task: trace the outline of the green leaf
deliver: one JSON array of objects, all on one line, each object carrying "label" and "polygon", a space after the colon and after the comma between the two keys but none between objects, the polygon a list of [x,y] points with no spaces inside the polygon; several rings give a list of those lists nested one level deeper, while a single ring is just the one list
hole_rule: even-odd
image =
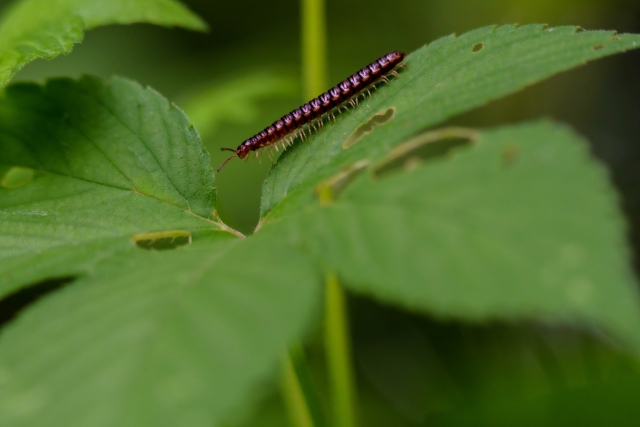
[{"label": "green leaf", "polygon": [[208,427],[223,420],[253,398],[260,383],[275,373],[285,348],[300,335],[315,316],[321,299],[319,277],[308,257],[293,249],[270,232],[245,240],[231,238],[231,234],[218,232],[211,235],[199,235],[191,245],[171,251],[147,251],[133,247],[105,258],[93,273],[38,303],[5,329],[0,340],[0,426],[57,426],[82,427],[93,425],[120,427],[155,426]]},{"label": "green leaf", "polygon": [[[107,84],[92,77],[79,80],[51,80],[46,87],[23,84],[10,86],[0,101],[0,282],[0,296],[13,291],[17,286],[54,276],[80,274],[112,248],[131,245],[145,233],[228,229],[212,215],[215,208],[214,183],[208,154],[204,149],[196,132],[182,112],[154,91],[122,79],[115,79]],[[25,181],[26,172],[31,172],[31,180]],[[17,182],[17,170],[24,178]]]},{"label": "green leaf", "polygon": [[0,87],[4,87],[13,76],[27,63],[38,58],[51,59],[61,54],[69,54],[73,45],[82,41],[84,30],[111,24],[126,24],[143,22],[167,26],[177,26],[197,30],[207,29],[205,23],[176,0],[19,0],[6,11],[0,23]]},{"label": "green leaf", "polygon": [[[457,37],[452,35],[438,40],[408,55],[405,60],[407,66],[388,84],[381,87],[352,111],[338,116],[337,123],[325,123],[324,129],[306,141],[298,143],[284,154],[270,172],[263,187],[261,214],[265,216],[287,197],[285,204],[294,202],[299,194],[302,203],[307,203],[312,190],[319,182],[336,173],[345,165],[353,164],[364,159],[374,160],[382,156],[392,147],[425,128],[441,122],[448,118],[523,88],[557,73],[583,64],[587,61],[631,49],[640,47],[640,35],[619,34],[609,31],[581,31],[576,27],[547,28],[541,25],[508,26],[480,28]],[[376,120],[385,124],[375,125],[372,132],[365,134],[358,140],[352,137],[359,127],[371,119]]]},{"label": "green leaf", "polygon": [[66,79],[50,81],[45,87],[24,84],[9,86],[0,101],[0,293],[3,297],[30,283],[62,278],[76,280],[25,309],[0,335],[0,424],[14,427],[40,425],[135,427],[141,425],[207,427],[222,420],[251,401],[260,383],[275,373],[285,348],[302,334],[316,314],[321,290],[319,274],[308,255],[268,232],[247,240],[218,221],[214,214],[213,173],[199,137],[182,112],[157,93],[120,78],[105,83],[92,77],[75,81]]},{"label": "green leaf", "polygon": [[[434,159],[416,166],[416,160],[409,161],[410,170],[387,169],[387,159],[362,173],[343,189],[337,198],[274,222],[273,226],[296,246],[309,248],[325,269],[337,271],[349,289],[444,318],[484,321],[495,319],[528,319],[598,325],[633,347],[640,355],[640,299],[630,263],[630,254],[625,241],[625,226],[614,190],[609,183],[605,169],[591,158],[586,143],[566,128],[545,121],[478,133],[464,129],[436,131],[406,143],[413,149],[452,135],[473,136],[471,145],[450,152],[449,157]],[[404,151],[402,145],[391,158]]]}]

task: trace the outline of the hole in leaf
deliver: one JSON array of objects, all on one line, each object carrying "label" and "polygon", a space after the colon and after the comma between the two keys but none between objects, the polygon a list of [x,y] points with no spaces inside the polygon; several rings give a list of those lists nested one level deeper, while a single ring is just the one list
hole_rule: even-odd
[{"label": "hole in leaf", "polygon": [[137,234],[131,237],[132,239],[139,248],[149,250],[166,250],[173,249],[190,244],[192,241],[192,237],[190,232],[182,230],[173,230],[171,231],[167,231],[144,233]]},{"label": "hole in leaf", "polygon": [[359,175],[369,164],[369,160],[365,159],[345,166],[336,174],[317,185],[314,192],[319,196],[321,206],[322,205],[326,205],[331,203],[343,189]]},{"label": "hole in leaf", "polygon": [[472,49],[472,52],[475,53],[483,49],[484,45],[484,44],[480,42],[480,43],[475,44]]},{"label": "hole in leaf", "polygon": [[34,174],[33,169],[25,167],[16,166],[10,168],[4,175],[0,183],[3,187],[11,189],[12,188],[16,188],[27,184],[33,180]]},{"label": "hole in leaf", "polygon": [[466,146],[477,139],[479,135],[477,131],[467,128],[451,127],[424,133],[412,138],[400,145],[394,148],[376,167],[374,173],[377,177],[399,170],[408,171],[413,169],[426,161],[432,160],[446,156],[455,149]]},{"label": "hole in leaf", "polygon": [[592,47],[593,50],[598,50],[602,49],[606,47],[604,44],[600,44]]},{"label": "hole in leaf", "polygon": [[77,277],[69,276],[68,277],[52,278],[24,287],[0,300],[0,328],[16,317],[19,313],[42,297],[50,293],[60,289],[77,279]]},{"label": "hole in leaf", "polygon": [[396,110],[394,106],[384,111],[375,114],[366,122],[362,124],[346,138],[342,145],[342,149],[348,149],[374,130],[376,125],[383,125],[389,123],[393,119]]}]

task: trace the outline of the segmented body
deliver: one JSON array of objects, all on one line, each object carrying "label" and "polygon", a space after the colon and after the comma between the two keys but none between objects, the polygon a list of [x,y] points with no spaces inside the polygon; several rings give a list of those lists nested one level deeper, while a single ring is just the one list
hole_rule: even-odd
[{"label": "segmented body", "polygon": [[219,167],[218,172],[230,160],[234,157],[245,158],[252,151],[272,145],[278,141],[283,140],[287,143],[292,143],[291,135],[295,136],[297,131],[304,131],[304,125],[313,124],[313,120],[320,119],[321,125],[322,115],[326,113],[348,101],[353,102],[354,97],[377,81],[386,79],[387,74],[394,73],[394,69],[404,59],[405,53],[394,51],[383,56],[360,70],[316,98],[287,114],[257,134],[246,140],[235,149],[223,148],[223,150],[233,151],[235,154],[228,159]]}]

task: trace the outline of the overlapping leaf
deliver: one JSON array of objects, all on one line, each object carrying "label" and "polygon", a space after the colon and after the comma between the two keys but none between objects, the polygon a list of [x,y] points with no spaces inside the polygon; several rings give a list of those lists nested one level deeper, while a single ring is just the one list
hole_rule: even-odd
[{"label": "overlapping leaf", "polygon": [[[640,36],[534,27],[483,29],[455,38],[445,38],[409,56],[407,70],[349,115],[283,156],[265,184],[264,213],[271,212],[256,236],[239,240],[216,217],[211,167],[198,137],[182,113],[157,94],[122,79],[105,84],[94,79],[52,81],[45,88],[22,84],[8,89],[0,104],[0,290],[4,296],[23,285],[52,277],[77,277],[77,281],[29,308],[0,334],[0,425],[84,425],[98,421],[105,426],[209,426],[249,399],[249,390],[273,368],[286,343],[300,335],[314,314],[319,292],[318,268],[336,271],[350,289],[439,316],[472,320],[529,318],[595,323],[640,350],[640,307],[624,239],[624,225],[605,173],[590,157],[583,141],[565,128],[545,122],[482,132],[464,131],[472,143],[449,156],[424,163],[412,158],[414,145],[427,145],[448,134],[444,131],[404,142],[422,128],[591,58],[634,47]],[[176,250],[157,252],[140,249],[134,242],[142,236],[188,236],[194,242]],[[379,125],[359,139],[353,137],[354,129],[378,112]],[[404,167],[385,162],[399,154],[410,156]]]},{"label": "overlapping leaf", "polygon": [[0,25],[0,87],[4,87],[14,74],[29,62],[37,58],[51,59],[56,56],[69,53],[73,45],[81,41],[85,30],[109,24],[125,24],[139,22],[144,22],[168,26],[179,26],[190,29],[203,30],[207,25],[176,0],[18,0],[4,15]]},{"label": "overlapping leaf", "polygon": [[[422,166],[414,171],[383,178],[377,176],[379,163],[392,150],[402,150],[402,143],[423,128],[552,75],[595,58],[640,46],[640,36],[600,31],[586,32],[570,27],[508,26],[476,30],[458,37],[445,37],[407,56],[407,68],[352,111],[286,152],[272,169],[263,187],[262,228],[271,222],[300,245],[315,248],[316,257],[326,268],[337,270],[349,288],[444,317],[475,319],[532,317],[568,321],[595,322],[640,349],[638,297],[625,238],[625,230],[614,191],[600,167],[587,154],[583,142],[565,130],[546,124],[486,133],[474,147],[452,159]],[[332,206],[318,207],[325,189],[339,193]],[[518,160],[507,166],[511,154]],[[447,137],[449,131],[442,131],[439,139]]]}]

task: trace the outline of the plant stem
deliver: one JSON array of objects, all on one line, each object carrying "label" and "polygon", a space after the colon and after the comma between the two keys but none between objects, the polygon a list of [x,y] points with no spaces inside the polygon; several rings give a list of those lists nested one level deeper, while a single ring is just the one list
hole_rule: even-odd
[{"label": "plant stem", "polygon": [[[335,421],[331,424],[337,427],[355,427],[355,412],[354,407],[355,393],[348,330],[345,295],[334,273],[327,273],[326,278],[326,293],[325,344],[332,396],[331,395]],[[305,99],[310,99],[322,93],[327,87],[326,33],[324,0],[302,0],[302,50],[304,91]],[[320,195],[320,205],[331,204],[333,198],[333,190],[328,186]]]},{"label": "plant stem", "polygon": [[302,47],[304,94],[306,100],[317,96],[326,89],[326,69],[327,71],[326,50],[325,11],[324,0],[301,0],[302,12]]},{"label": "plant stem", "polygon": [[326,277],[325,326],[325,343],[332,395],[334,422],[335,427],[352,427],[356,426],[355,413],[355,391],[352,366],[345,294],[334,273],[327,273]]},{"label": "plant stem", "polygon": [[[302,16],[302,47],[304,94],[306,98],[311,98],[321,93],[326,84],[326,58],[325,37],[324,4],[323,0],[301,0]],[[286,357],[284,364],[283,393],[292,424],[297,427],[323,427],[324,423],[321,417],[319,401],[311,384],[309,373],[303,352],[299,346],[293,346]]]},{"label": "plant stem", "polygon": [[290,350],[284,361],[283,395],[292,425],[299,427],[324,427],[325,423],[322,417],[318,398],[312,386],[310,375],[302,349],[298,346],[293,346]]}]

